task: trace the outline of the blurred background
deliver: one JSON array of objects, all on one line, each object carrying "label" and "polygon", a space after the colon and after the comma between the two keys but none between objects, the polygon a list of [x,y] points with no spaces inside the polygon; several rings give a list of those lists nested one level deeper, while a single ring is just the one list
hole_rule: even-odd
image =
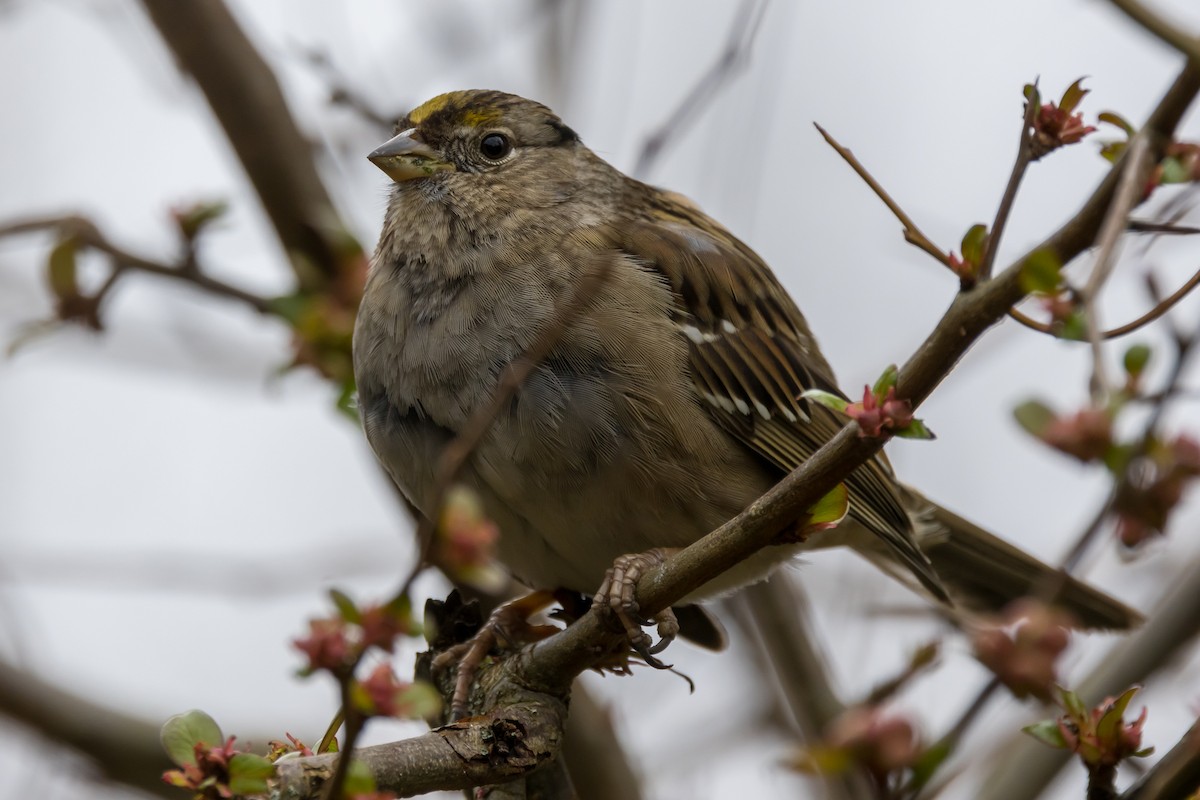
[{"label": "blurred background", "polygon": [[[854,152],[937,245],[953,250],[971,223],[991,221],[1015,156],[1024,84],[1037,78],[1048,99],[1086,75],[1085,117],[1110,109],[1139,125],[1181,67],[1181,58],[1098,0],[1013,0],[1000,7],[943,0],[848,3],[594,0],[227,1],[236,18],[275,72],[345,225],[370,251],[382,220],[388,180],[364,156],[391,134],[386,121],[446,89],[496,87],[551,105],[588,145],[621,169],[687,195],[759,251],[798,301],[849,393],[912,353],[956,294],[957,280],[902,238],[896,220],[813,129],[815,120]],[[242,740],[319,739],[337,704],[332,684],[294,677],[301,658],[289,645],[334,585],[363,600],[389,594],[415,557],[409,523],[357,427],[336,409],[337,389],[310,369],[289,370],[291,332],[283,322],[183,284],[137,274],[123,277],[103,308],[104,332],[60,325],[0,361],[0,658],[70,693],[151,723],[199,706]],[[124,249],[170,262],[180,248],[170,209],[222,199],[230,209],[202,238],[199,258],[208,274],[264,297],[291,292],[295,276],[205,98],[181,71],[139,3],[131,0],[0,1],[0,222],[78,212]],[[1032,396],[1069,410],[1087,401],[1088,348],[1037,334],[1008,322],[989,333],[921,410],[937,442],[895,442],[888,450],[899,474],[935,499],[1051,562],[1059,560],[1105,498],[1108,477],[1049,450],[1015,426],[1011,408]],[[666,672],[582,680],[610,715],[647,798],[820,797],[820,787],[782,766],[798,738],[758,649],[725,607],[734,647],[718,656],[676,644],[669,657],[697,688]],[[956,720],[990,676],[923,602],[850,555],[820,552],[789,571],[841,696],[851,703],[902,668],[915,647],[944,636],[942,666],[893,701],[931,739]],[[1108,534],[1081,570],[1088,579],[1145,612],[1200,558],[1200,493],[1177,510],[1170,535],[1128,557]],[[1108,168],[1092,138],[1034,165],[1023,184],[998,264],[1024,251],[1070,216]],[[93,784],[85,763],[21,725],[0,721],[0,797],[126,797],[132,790]],[[0,238],[0,343],[6,346],[55,313],[44,270],[51,234]],[[1200,248],[1187,238],[1130,243],[1103,299],[1103,325],[1124,323],[1149,308],[1143,277],[1152,269],[1169,292],[1195,271]],[[973,798],[1025,723],[1049,713],[1002,695],[989,706],[964,743],[963,772],[943,796]],[[1151,707],[1144,740],[1166,751],[1196,719],[1198,651],[1190,642],[1134,703]],[[1064,660],[1064,682],[1075,685],[1102,661],[1119,636],[1079,635]],[[1167,430],[1199,427],[1195,393],[1169,407]],[[1200,7],[1190,0],[1156,2],[1187,30],[1200,31]],[[1083,770],[1070,763],[1045,796],[1082,798]],[[733,42],[737,55],[699,102],[684,102]],[[420,732],[422,723],[380,723],[367,729],[370,743]],[[1156,324],[1130,337],[1168,352],[1166,330]],[[1172,314],[1190,328],[1200,316],[1200,297],[1189,297]],[[448,584],[433,574],[418,583],[418,597],[445,595]],[[106,276],[101,258],[80,262],[84,283]],[[647,141],[667,126],[666,146],[644,161]],[[1200,138],[1200,118],[1189,115],[1180,138]],[[1115,366],[1127,342],[1109,348]]]}]

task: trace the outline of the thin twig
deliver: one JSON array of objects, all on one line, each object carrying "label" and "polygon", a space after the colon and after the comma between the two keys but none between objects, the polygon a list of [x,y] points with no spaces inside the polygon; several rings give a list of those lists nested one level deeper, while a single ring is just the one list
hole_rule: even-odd
[{"label": "thin twig", "polygon": [[[1133,332],[1158,319],[1162,316],[1200,284],[1200,270],[1197,270],[1178,290],[1159,302],[1146,313],[1126,324],[1099,333],[1101,339],[1109,340],[1121,337]],[[1055,326],[1037,321],[1014,308],[1009,315],[1024,326],[1041,333],[1058,336]]]},{"label": "thin twig", "polygon": [[691,88],[679,104],[659,127],[645,139],[632,173],[636,177],[643,178],[650,173],[655,163],[672,141],[688,129],[688,125],[705,106],[715,98],[723,87],[746,63],[748,54],[753,45],[765,14],[767,0],[743,0],[724,47],[716,60]]},{"label": "thin twig", "polygon": [[948,268],[953,268],[949,254],[935,246],[865,167],[861,163],[848,148],[844,147],[820,125],[814,122],[814,126],[830,146],[846,161],[892,212],[901,223],[905,240],[924,251]]},{"label": "thin twig", "polygon": [[1188,57],[1195,64],[1200,66],[1200,37],[1191,36],[1184,32],[1181,27],[1170,22],[1144,6],[1137,0],[1109,0],[1110,4],[1120,10],[1144,29]]},{"label": "thin twig", "polygon": [[270,300],[226,283],[208,275],[184,258],[177,264],[165,263],[134,254],[112,243],[93,222],[81,216],[67,215],[54,217],[43,217],[17,221],[0,226],[0,238],[28,233],[57,230],[61,235],[73,237],[81,243],[110,257],[114,271],[95,297],[100,300],[109,290],[118,273],[128,270],[169,278],[194,285],[212,294],[241,302],[264,314],[273,313]]},{"label": "thin twig", "polygon": [[[978,272],[978,280],[987,280],[991,278],[997,253],[1020,184],[1027,169],[1033,158],[1032,138],[1031,132],[1037,108],[1031,97],[1026,103],[1020,134],[1018,152],[1008,181],[986,242],[984,256]],[[1033,85],[1036,91],[1037,83],[1036,79]]]},{"label": "thin twig", "polygon": [[1100,290],[1111,274],[1116,262],[1115,255],[1116,246],[1127,225],[1129,213],[1144,193],[1146,167],[1150,153],[1149,143],[1146,135],[1138,134],[1131,139],[1123,160],[1124,164],[1113,202],[1109,208],[1098,237],[1098,251],[1095,264],[1086,284],[1077,294],[1085,317],[1087,336],[1092,350],[1093,366],[1090,387],[1094,404],[1098,406],[1106,401],[1111,390],[1104,361],[1101,332],[1099,327],[1097,301]]}]

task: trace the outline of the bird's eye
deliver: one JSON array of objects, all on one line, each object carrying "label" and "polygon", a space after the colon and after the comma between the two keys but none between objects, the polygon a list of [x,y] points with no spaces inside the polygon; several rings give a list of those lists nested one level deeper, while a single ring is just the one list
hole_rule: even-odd
[{"label": "bird's eye", "polygon": [[504,157],[510,153],[512,149],[512,145],[508,137],[500,133],[490,133],[482,138],[479,145],[481,153],[487,158],[493,160],[498,160]]}]

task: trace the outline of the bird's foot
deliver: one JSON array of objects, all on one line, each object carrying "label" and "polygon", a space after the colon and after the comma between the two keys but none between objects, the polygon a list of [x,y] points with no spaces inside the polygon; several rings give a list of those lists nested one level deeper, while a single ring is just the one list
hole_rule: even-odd
[{"label": "bird's foot", "polygon": [[467,641],[452,646],[434,656],[431,666],[434,677],[451,667],[456,667],[455,682],[450,705],[450,721],[457,721],[467,716],[470,690],[480,667],[493,648],[514,649],[528,643],[541,640],[558,631],[558,627],[528,623],[529,617],[550,605],[554,600],[553,593],[538,591],[498,606],[479,630]]},{"label": "bird's foot", "polygon": [[[672,548],[655,548],[642,553],[624,555],[618,558],[607,572],[605,578],[595,596],[594,604],[616,617],[622,626],[633,648],[649,665],[659,669],[670,668],[654,656],[663,651],[679,634],[679,624],[672,610],[668,608],[656,613],[651,620],[641,616],[636,596],[637,583],[645,572],[662,564],[676,549]],[[655,644],[652,638],[641,626],[656,623],[659,642]]]}]

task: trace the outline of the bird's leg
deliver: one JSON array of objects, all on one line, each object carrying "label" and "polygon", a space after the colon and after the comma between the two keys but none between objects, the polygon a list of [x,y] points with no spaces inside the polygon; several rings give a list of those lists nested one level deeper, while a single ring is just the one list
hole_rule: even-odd
[{"label": "bird's leg", "polygon": [[[648,664],[657,668],[667,667],[653,655],[665,649],[679,633],[679,624],[673,612],[669,607],[655,614],[652,621],[639,615],[639,607],[635,594],[637,583],[645,572],[663,563],[678,548],[655,548],[645,552],[620,556],[608,570],[593,602],[602,609],[608,609],[620,622],[634,649]],[[652,623],[657,623],[659,642],[655,645],[651,636],[641,628]]]},{"label": "bird's leg", "polygon": [[497,646],[512,648],[522,644],[539,640],[558,631],[558,627],[529,624],[528,618],[551,604],[555,600],[552,592],[538,591],[502,604],[496,608],[476,634],[466,641],[446,649],[433,658],[431,667],[435,677],[450,666],[456,666],[455,684],[450,706],[450,721],[456,721],[466,717],[471,686],[484,659]]}]

